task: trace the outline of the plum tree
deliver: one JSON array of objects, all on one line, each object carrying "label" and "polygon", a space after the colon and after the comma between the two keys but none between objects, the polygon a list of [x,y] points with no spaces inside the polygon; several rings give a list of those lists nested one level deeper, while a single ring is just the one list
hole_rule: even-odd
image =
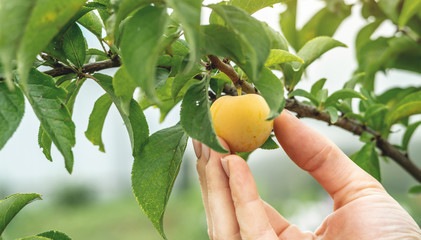
[{"label": "plum tree", "polygon": [[270,111],[271,110],[262,96],[255,94],[246,94],[248,95],[234,96],[224,96],[217,99],[212,105],[210,109],[215,130],[218,136],[222,137],[228,144],[232,152],[247,152],[255,150],[263,144],[270,135],[273,125],[273,120],[266,120]]}]

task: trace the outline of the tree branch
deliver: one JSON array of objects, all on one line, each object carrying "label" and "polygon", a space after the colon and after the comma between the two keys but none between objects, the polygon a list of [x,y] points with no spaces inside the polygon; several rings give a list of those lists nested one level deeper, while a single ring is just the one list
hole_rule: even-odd
[{"label": "tree branch", "polygon": [[[85,64],[82,68],[82,73],[92,73],[98,71],[115,67],[119,67],[121,65],[120,60],[116,59],[114,60],[109,60],[98,62],[87,64]],[[59,66],[61,67],[56,67],[50,70],[49,70],[42,72],[53,77],[61,76],[64,75],[72,73],[76,73],[72,68],[65,66]],[[0,78],[0,82],[5,80],[3,79],[5,78]]]},{"label": "tree branch", "polygon": [[[381,150],[383,155],[389,157],[398,164],[420,183],[421,183],[421,170],[414,162],[410,160],[408,156],[400,151],[385,139],[384,139],[373,130],[367,127],[356,120],[348,118],[339,117],[336,123],[332,124],[359,136],[366,132],[370,133],[376,137],[376,145]],[[304,104],[294,99],[286,99],[286,104],[285,109],[296,113],[298,117],[307,117],[323,121],[331,125],[330,117],[327,113],[319,112],[316,107]],[[232,79],[235,85],[234,79],[239,79],[238,75],[232,67],[232,66],[224,63],[217,58],[209,56],[210,59],[215,66],[219,70],[223,72]],[[225,85],[224,92],[231,95],[236,88]],[[252,93],[259,93],[257,91],[252,91]]]},{"label": "tree branch", "polygon": [[[118,59],[114,60],[109,60],[98,62],[87,64],[82,67],[82,73],[91,73],[102,70],[115,67],[119,67],[121,65],[120,61]],[[71,68],[66,66],[62,66],[62,67],[52,69],[52,70],[45,71],[44,73],[54,77],[65,75],[74,72]]]},{"label": "tree branch", "polygon": [[[340,117],[334,125],[346,130],[356,135],[362,135],[362,133],[367,132],[374,135],[376,138],[376,143],[377,147],[381,150],[383,155],[387,156],[393,160],[409,173],[413,177],[419,182],[421,183],[421,169],[412,161],[411,161],[407,155],[403,153],[385,139],[381,138],[375,131],[369,128],[357,121],[353,119],[346,118]],[[294,99],[287,99],[286,106],[285,108],[296,113],[297,113],[298,117],[306,117],[315,119],[323,121],[331,125],[330,116],[326,113],[317,112],[317,108],[301,103]]]}]

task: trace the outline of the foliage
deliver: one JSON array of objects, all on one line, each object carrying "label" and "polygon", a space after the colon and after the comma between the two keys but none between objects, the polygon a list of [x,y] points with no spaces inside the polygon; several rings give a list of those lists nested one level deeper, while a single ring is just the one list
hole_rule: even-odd
[{"label": "foliage", "polygon": [[[51,0],[28,1],[22,0],[10,1],[0,0],[0,109],[0,150],[18,127],[23,116],[26,98],[40,122],[38,142],[48,160],[53,161],[50,152],[53,143],[62,155],[68,172],[72,172],[74,162],[72,149],[75,144],[75,125],[72,120],[73,107],[80,89],[89,78],[103,88],[104,94],[95,102],[85,136],[102,151],[106,151],[101,136],[107,114],[112,104],[116,106],[128,131],[133,153],[132,188],[140,206],[153,223],[162,237],[166,239],[163,226],[164,211],[182,160],[188,137],[198,139],[217,151],[225,152],[214,131],[209,111],[210,105],[215,98],[225,94],[235,95],[239,92],[262,94],[271,109],[268,119],[276,118],[284,108],[300,113],[304,109],[311,110],[308,116],[334,124],[362,136],[364,147],[350,158],[380,181],[379,150],[399,163],[405,161],[410,163],[404,169],[421,182],[421,172],[405,154],[413,134],[420,125],[413,116],[421,113],[421,87],[393,88],[380,93],[376,93],[376,73],[395,68],[421,74],[421,5],[419,1],[403,0],[361,0],[352,6],[341,0],[324,0],[325,4],[301,29],[297,29],[297,0],[281,1],[272,0],[256,1],[232,0],[205,6],[200,0],[97,0],[88,2],[84,0],[55,1]],[[334,39],[334,34],[357,4],[361,7],[361,13],[367,23],[356,36],[356,57],[358,67],[341,90],[329,94],[324,85],[329,79],[322,79],[314,83],[310,92],[297,88],[308,67],[326,52],[346,45]],[[180,100],[182,109],[179,124],[151,135],[143,111],[151,105],[161,110],[161,122]],[[1,231],[18,211],[30,201],[40,196],[35,194],[17,194],[0,202],[0,218],[7,221],[0,224]],[[280,3],[286,8],[280,15],[282,34],[250,15],[259,10]],[[399,125],[406,130],[401,144],[395,147],[387,141],[394,125]],[[393,35],[373,37],[373,33],[385,22],[393,23],[398,29]],[[84,28],[95,36],[104,49],[88,49]],[[49,232],[23,239],[70,239],[63,233]],[[212,12],[208,24],[201,23],[201,8],[207,8]],[[117,73],[113,76],[95,73],[100,70],[118,66]],[[272,149],[278,146],[270,138],[261,148]],[[310,100],[297,103],[296,97]],[[13,211],[1,210],[13,205]],[[282,71],[279,78],[273,71]],[[388,152],[398,150],[398,156]],[[52,70],[41,72],[46,66]],[[418,187],[410,192],[418,192]]]}]

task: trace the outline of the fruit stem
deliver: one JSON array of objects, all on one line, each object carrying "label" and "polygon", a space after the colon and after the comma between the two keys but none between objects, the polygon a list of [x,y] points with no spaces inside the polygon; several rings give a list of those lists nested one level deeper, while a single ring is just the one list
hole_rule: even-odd
[{"label": "fruit stem", "polygon": [[238,97],[239,96],[243,95],[242,94],[242,88],[241,87],[237,88]]},{"label": "fruit stem", "polygon": [[226,74],[231,80],[236,88],[241,90],[247,93],[251,93],[258,94],[258,90],[251,84],[241,79],[238,74],[233,67],[229,64],[222,61],[216,56],[212,55],[208,55],[208,59],[209,58],[211,62],[213,67]]}]

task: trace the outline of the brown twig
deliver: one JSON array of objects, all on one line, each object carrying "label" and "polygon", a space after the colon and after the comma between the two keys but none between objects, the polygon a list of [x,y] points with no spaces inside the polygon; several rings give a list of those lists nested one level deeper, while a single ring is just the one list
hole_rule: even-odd
[{"label": "brown twig", "polygon": [[232,81],[234,85],[237,89],[240,88],[245,92],[248,93],[258,93],[257,89],[251,84],[240,78],[238,74],[235,70],[228,62],[226,63],[221,60],[217,57],[213,55],[209,55],[208,58],[209,58],[211,62],[213,67],[226,74]]},{"label": "brown twig", "polygon": [[[82,67],[82,73],[91,73],[105,69],[116,67],[118,67],[122,64],[120,62],[117,58],[116,60],[109,60],[98,62],[87,64]],[[63,67],[55,68],[51,70],[45,71],[44,73],[54,77],[65,75],[74,72],[70,67],[64,66]]]}]

